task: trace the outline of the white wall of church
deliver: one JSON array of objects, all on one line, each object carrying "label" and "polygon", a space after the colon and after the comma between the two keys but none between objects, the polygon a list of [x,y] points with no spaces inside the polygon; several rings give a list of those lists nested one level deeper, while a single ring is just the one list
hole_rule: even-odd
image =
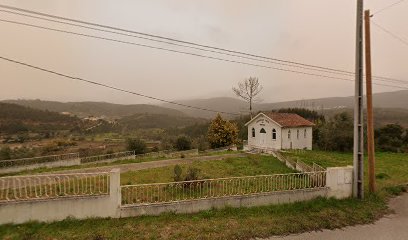
[{"label": "white wall of church", "polygon": [[[248,125],[248,146],[254,146],[262,148],[266,148],[281,149],[281,127],[275,123],[264,117],[260,117]],[[277,130],[276,131],[276,139],[273,139],[273,129]],[[252,129],[255,129],[255,137],[253,137],[252,133]],[[260,133],[263,128],[266,133]]]},{"label": "white wall of church", "polygon": [[[302,149],[307,148],[305,149],[311,150],[312,148],[312,127],[298,127],[294,128],[286,128],[282,129],[282,149]],[[290,137],[289,134],[289,130],[290,132]]]}]

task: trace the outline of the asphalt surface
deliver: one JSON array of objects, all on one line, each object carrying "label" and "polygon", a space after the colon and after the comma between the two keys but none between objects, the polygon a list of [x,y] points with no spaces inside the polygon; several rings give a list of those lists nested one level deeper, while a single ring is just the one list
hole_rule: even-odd
[{"label": "asphalt surface", "polygon": [[408,193],[405,194],[391,199],[389,203],[390,208],[394,210],[395,214],[388,215],[372,224],[368,225],[361,225],[335,230],[325,230],[318,232],[312,232],[295,235],[291,235],[284,237],[272,237],[267,240],[283,239],[284,240],[320,240],[318,239],[331,240],[343,239],[350,240],[408,240]]}]

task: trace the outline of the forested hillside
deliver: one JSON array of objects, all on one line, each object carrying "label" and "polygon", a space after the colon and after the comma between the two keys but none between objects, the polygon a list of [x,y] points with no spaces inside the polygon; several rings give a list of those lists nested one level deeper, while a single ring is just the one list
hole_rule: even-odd
[{"label": "forested hillside", "polygon": [[63,115],[55,112],[39,110],[26,107],[14,104],[4,103],[0,103],[0,133],[5,133],[12,134],[20,132],[30,131],[47,130],[67,130],[75,128],[80,122],[79,118]]},{"label": "forested hillside", "polygon": [[177,116],[183,115],[185,114],[177,110],[167,108],[154,105],[142,104],[125,105],[121,104],[117,104],[102,102],[66,102],[68,103],[51,101],[33,100],[8,100],[3,102],[18,104],[19,105],[30,107],[35,109],[52,111],[57,112],[68,112],[72,114],[76,115],[80,117],[97,116],[105,116],[109,118],[120,118],[126,116],[130,116],[134,114],[148,113],[151,114],[164,114],[168,115]]}]

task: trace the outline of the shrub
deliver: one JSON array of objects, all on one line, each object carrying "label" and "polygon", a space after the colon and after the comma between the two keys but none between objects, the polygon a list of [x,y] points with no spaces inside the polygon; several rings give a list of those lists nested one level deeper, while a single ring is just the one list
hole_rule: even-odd
[{"label": "shrub", "polygon": [[135,154],[142,154],[146,152],[147,148],[146,144],[143,140],[139,139],[133,139],[129,138],[128,140],[127,138],[127,150],[130,151],[135,151]]},{"label": "shrub", "polygon": [[236,143],[237,142],[238,134],[238,129],[236,124],[223,119],[219,113],[213,121],[212,121],[210,126],[208,130],[208,140],[212,148],[217,148],[229,146]]},{"label": "shrub", "polygon": [[191,138],[189,138],[185,136],[181,136],[177,138],[176,142],[175,146],[176,145],[177,150],[181,151],[186,150],[190,150],[191,148],[192,143],[190,139]]},{"label": "shrub", "polygon": [[199,179],[198,174],[199,176],[200,169],[192,167],[189,167],[187,171],[187,174],[185,178],[185,181],[190,181],[197,180]]},{"label": "shrub", "polygon": [[177,182],[182,180],[181,174],[182,176],[182,168],[178,165],[176,165],[173,170],[174,172],[174,181]]}]

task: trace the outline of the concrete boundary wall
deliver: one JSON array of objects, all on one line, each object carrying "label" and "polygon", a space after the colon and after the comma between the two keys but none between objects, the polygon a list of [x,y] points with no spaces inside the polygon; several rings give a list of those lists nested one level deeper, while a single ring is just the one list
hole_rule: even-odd
[{"label": "concrete boundary wall", "polygon": [[220,209],[224,208],[228,206],[237,208],[242,207],[250,207],[297,202],[310,200],[319,197],[326,197],[328,193],[328,188],[323,188],[321,189],[295,190],[293,191],[276,192],[245,196],[239,196],[219,198],[174,202],[176,203],[157,204],[122,207],[120,211],[120,217],[126,217],[148,215],[159,215],[166,212],[183,213],[195,213],[200,211],[209,210],[213,208]]},{"label": "concrete boundary wall", "polygon": [[4,168],[0,168],[0,174],[13,173],[19,172],[27,170],[31,170],[41,168],[47,168],[64,167],[69,166],[80,165],[81,163],[81,159],[79,158],[75,158],[73,159],[69,159],[56,161],[52,161],[48,162],[25,165],[13,166]]},{"label": "concrete boundary wall", "polygon": [[[155,152],[144,154],[136,155],[132,155],[103,160],[93,161],[84,163],[82,159],[86,159],[87,157],[82,158],[80,157],[69,159],[53,161],[23,165],[14,166],[6,167],[0,167],[0,174],[15,173],[27,170],[31,170],[41,168],[51,168],[71,166],[82,165],[90,165],[98,163],[111,163],[122,160],[132,159],[136,159],[148,157],[166,157],[171,158],[176,157],[180,157],[185,156],[183,157],[198,156],[199,154],[198,149],[194,149],[190,150],[171,152]],[[99,156],[104,156],[103,154]]]},{"label": "concrete boundary wall", "polygon": [[17,224],[29,221],[37,221],[46,222],[62,220],[66,218],[71,217],[79,219],[83,219],[91,217],[119,217],[120,201],[120,174],[119,169],[113,169],[110,174],[110,191],[109,195],[104,195],[80,197],[70,197],[41,200],[21,201],[0,203],[0,224],[13,223]]},{"label": "concrete boundary wall", "polygon": [[54,199],[8,202],[0,203],[0,224],[11,223],[21,223],[34,220],[46,222],[62,220],[68,217],[80,219],[92,217],[110,217],[115,218],[146,215],[158,215],[165,212],[186,213],[193,213],[213,208],[236,207],[247,207],[289,203],[310,200],[317,197],[333,197],[338,199],[347,198],[352,196],[352,178],[353,167],[344,167],[328,168],[326,175],[326,187],[322,188],[293,190],[289,191],[274,192],[251,195],[234,196],[167,203],[144,205],[121,206],[121,198],[120,173],[119,169],[113,169],[110,173],[109,195],[105,195],[81,197],[63,197]]}]

